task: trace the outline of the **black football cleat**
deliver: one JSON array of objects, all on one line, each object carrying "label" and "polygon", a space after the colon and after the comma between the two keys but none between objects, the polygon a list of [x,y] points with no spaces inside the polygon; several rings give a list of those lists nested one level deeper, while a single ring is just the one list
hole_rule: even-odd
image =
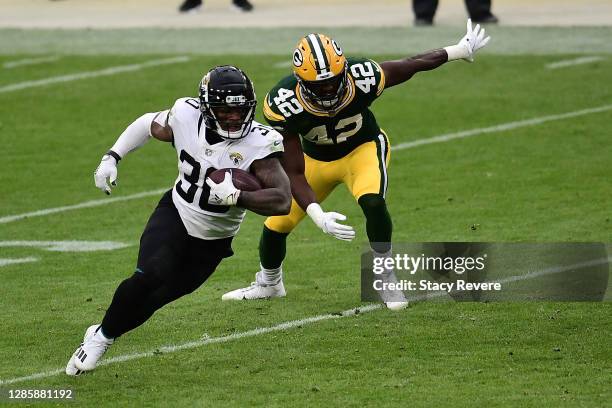
[{"label": "black football cleat", "polygon": [[432,26],[433,24],[433,19],[423,18],[416,18],[414,21],[414,25],[415,27],[419,27]]},{"label": "black football cleat", "polygon": [[238,11],[247,12],[251,12],[254,8],[254,6],[247,0],[232,0],[233,5]]},{"label": "black football cleat", "polygon": [[482,17],[476,18],[472,18],[472,22],[474,23],[485,24],[496,24],[500,21],[499,20],[496,16],[492,14],[488,14],[488,15]]},{"label": "black football cleat", "polygon": [[181,5],[179,8],[179,12],[184,13],[195,12],[199,10],[202,6],[202,0],[185,0]]}]

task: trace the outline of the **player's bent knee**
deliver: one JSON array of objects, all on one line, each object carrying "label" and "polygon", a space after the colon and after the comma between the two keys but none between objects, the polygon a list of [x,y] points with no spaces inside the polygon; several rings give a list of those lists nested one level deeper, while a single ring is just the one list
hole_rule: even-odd
[{"label": "player's bent knee", "polygon": [[358,203],[367,217],[367,213],[386,211],[386,207],[387,208],[385,199],[382,195],[378,194],[364,194],[358,199]]},{"label": "player's bent knee", "polygon": [[163,285],[164,281],[161,272],[155,266],[151,265],[147,265],[142,268],[138,268],[131,278],[128,278],[135,284],[148,291],[153,291],[157,289]]},{"label": "player's bent knee", "polygon": [[279,233],[287,234],[291,232],[297,225],[301,219],[295,219],[289,215],[284,216],[278,216],[268,217],[264,223],[265,227],[272,231]]},{"label": "player's bent knee", "polygon": [[120,283],[115,292],[113,303],[119,302],[121,305],[125,302],[130,302],[143,299],[151,293],[155,291],[160,285],[157,281],[146,276],[139,272],[135,272],[134,274]]}]

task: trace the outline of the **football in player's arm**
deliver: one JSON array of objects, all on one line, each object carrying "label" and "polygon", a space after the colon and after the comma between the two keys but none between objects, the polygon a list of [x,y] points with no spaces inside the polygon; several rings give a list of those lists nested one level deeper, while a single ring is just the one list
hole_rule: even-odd
[{"label": "football in player's arm", "polygon": [[[339,183],[345,184],[362,209],[366,219],[366,230],[370,244],[376,256],[385,256],[391,253],[392,221],[386,206],[387,168],[390,157],[390,148],[387,136],[380,128],[369,106],[385,89],[407,81],[416,73],[434,69],[447,62],[460,59],[472,62],[476,52],[490,41],[478,24],[475,28],[468,19],[466,34],[457,44],[404,59],[379,63],[366,58],[346,58],[337,42],[323,34],[310,34],[300,40],[293,54],[293,75],[282,78],[264,99],[264,115],[269,124],[283,135],[285,148],[282,164],[290,179],[293,200],[289,215],[270,217],[265,222],[259,247],[261,268],[251,286],[226,293],[223,300],[253,299],[285,296],[282,274],[282,265],[286,252],[286,237],[307,214],[323,231],[343,240],[351,240],[354,236],[353,229],[338,222],[346,219],[342,214],[324,212],[319,205]],[[384,301],[389,308],[399,309],[407,304],[401,293]],[[394,274],[390,270],[388,279],[394,279]]]},{"label": "football in player's arm", "polygon": [[[231,243],[248,209],[263,215],[280,215],[289,213],[291,198],[289,180],[279,161],[283,151],[282,137],[276,130],[254,121],[256,101],[253,85],[244,72],[232,66],[219,66],[209,71],[200,82],[199,98],[182,98],[177,100],[172,109],[143,115],[130,125],[102,159],[94,174],[95,185],[108,195],[116,183],[118,162],[130,152],[142,146],[152,137],[165,142],[172,142],[177,154],[179,173],[173,188],[164,194],[149,220],[141,237],[137,265],[134,274],[119,285],[101,323],[89,327],[81,344],[72,355],[66,367],[67,375],[77,375],[94,369],[98,361],[115,339],[147,321],[155,311],[167,304],[195,290],[205,282],[222,260],[233,254]],[[217,183],[208,178],[215,170],[233,168],[252,172],[259,180],[262,188],[255,191],[241,191],[234,186],[230,171],[226,171],[224,179]]]}]

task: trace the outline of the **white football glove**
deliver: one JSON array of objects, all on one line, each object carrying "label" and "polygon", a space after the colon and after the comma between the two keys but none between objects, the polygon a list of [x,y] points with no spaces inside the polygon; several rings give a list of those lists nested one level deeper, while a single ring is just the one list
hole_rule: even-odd
[{"label": "white football glove", "polygon": [[107,183],[107,179],[109,179],[112,186],[116,186],[117,182],[117,162],[115,158],[107,154],[105,154],[102,158],[100,163],[94,173],[94,179],[96,187],[100,189],[108,195],[112,194],[111,193],[111,187]]},{"label": "white football glove", "polygon": [[490,40],[490,36],[485,37],[485,29],[478,24],[473,29],[471,19],[467,19],[467,34],[460,40],[458,44],[443,48],[447,51],[448,57],[448,61],[463,59],[469,62],[473,62],[475,53],[479,50],[487,45]]},{"label": "white football glove", "polygon": [[224,179],[221,183],[216,183],[209,178],[206,179],[206,183],[210,188],[210,192],[208,202],[210,204],[219,205],[234,206],[236,205],[241,191],[236,188],[233,184],[231,171],[226,171]]},{"label": "white football glove", "polygon": [[324,212],[318,203],[311,203],[307,208],[307,213],[316,225],[326,233],[331,235],[340,240],[351,241],[355,236],[355,232],[351,226],[341,224],[335,221],[342,221],[346,220],[346,216],[336,212]]}]

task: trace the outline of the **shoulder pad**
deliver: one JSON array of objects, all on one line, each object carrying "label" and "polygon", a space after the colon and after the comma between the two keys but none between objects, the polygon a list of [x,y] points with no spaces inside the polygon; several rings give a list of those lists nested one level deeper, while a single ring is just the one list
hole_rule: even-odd
[{"label": "shoulder pad", "polygon": [[194,98],[185,97],[177,99],[174,104],[170,111],[168,118],[168,123],[172,126],[176,126],[177,122],[183,122],[194,119],[199,117],[200,113],[199,105],[199,101]]},{"label": "shoulder pad", "polygon": [[273,127],[262,124],[256,121],[253,121],[251,132],[254,137],[258,138],[258,140],[267,140],[271,141],[278,140],[283,140],[283,136],[276,130]]},{"label": "shoulder pad", "polygon": [[276,124],[279,122],[284,122],[285,118],[280,112],[277,105],[274,102],[272,95],[275,95],[270,93],[265,96],[263,106],[263,113],[266,120],[271,124]]},{"label": "shoulder pad", "polygon": [[268,123],[275,128],[280,128],[282,129],[291,123],[292,119],[305,110],[299,101],[295,93],[297,85],[297,81],[294,76],[289,76],[282,79],[266,96],[264,103],[264,115]]},{"label": "shoulder pad", "polygon": [[200,107],[198,99],[187,97],[183,97],[185,98],[180,98],[176,100],[170,112],[175,115],[188,115],[196,113],[199,115],[200,113]]},{"label": "shoulder pad", "polygon": [[266,153],[265,154],[283,151],[283,136],[277,131],[271,127],[262,124],[258,122],[254,121],[251,131],[251,136],[253,143],[262,147]]},{"label": "shoulder pad", "polygon": [[381,95],[385,87],[385,78],[383,70],[378,63],[373,60],[365,58],[347,58],[349,74],[354,80],[357,89],[362,93],[371,96],[375,98]]}]

